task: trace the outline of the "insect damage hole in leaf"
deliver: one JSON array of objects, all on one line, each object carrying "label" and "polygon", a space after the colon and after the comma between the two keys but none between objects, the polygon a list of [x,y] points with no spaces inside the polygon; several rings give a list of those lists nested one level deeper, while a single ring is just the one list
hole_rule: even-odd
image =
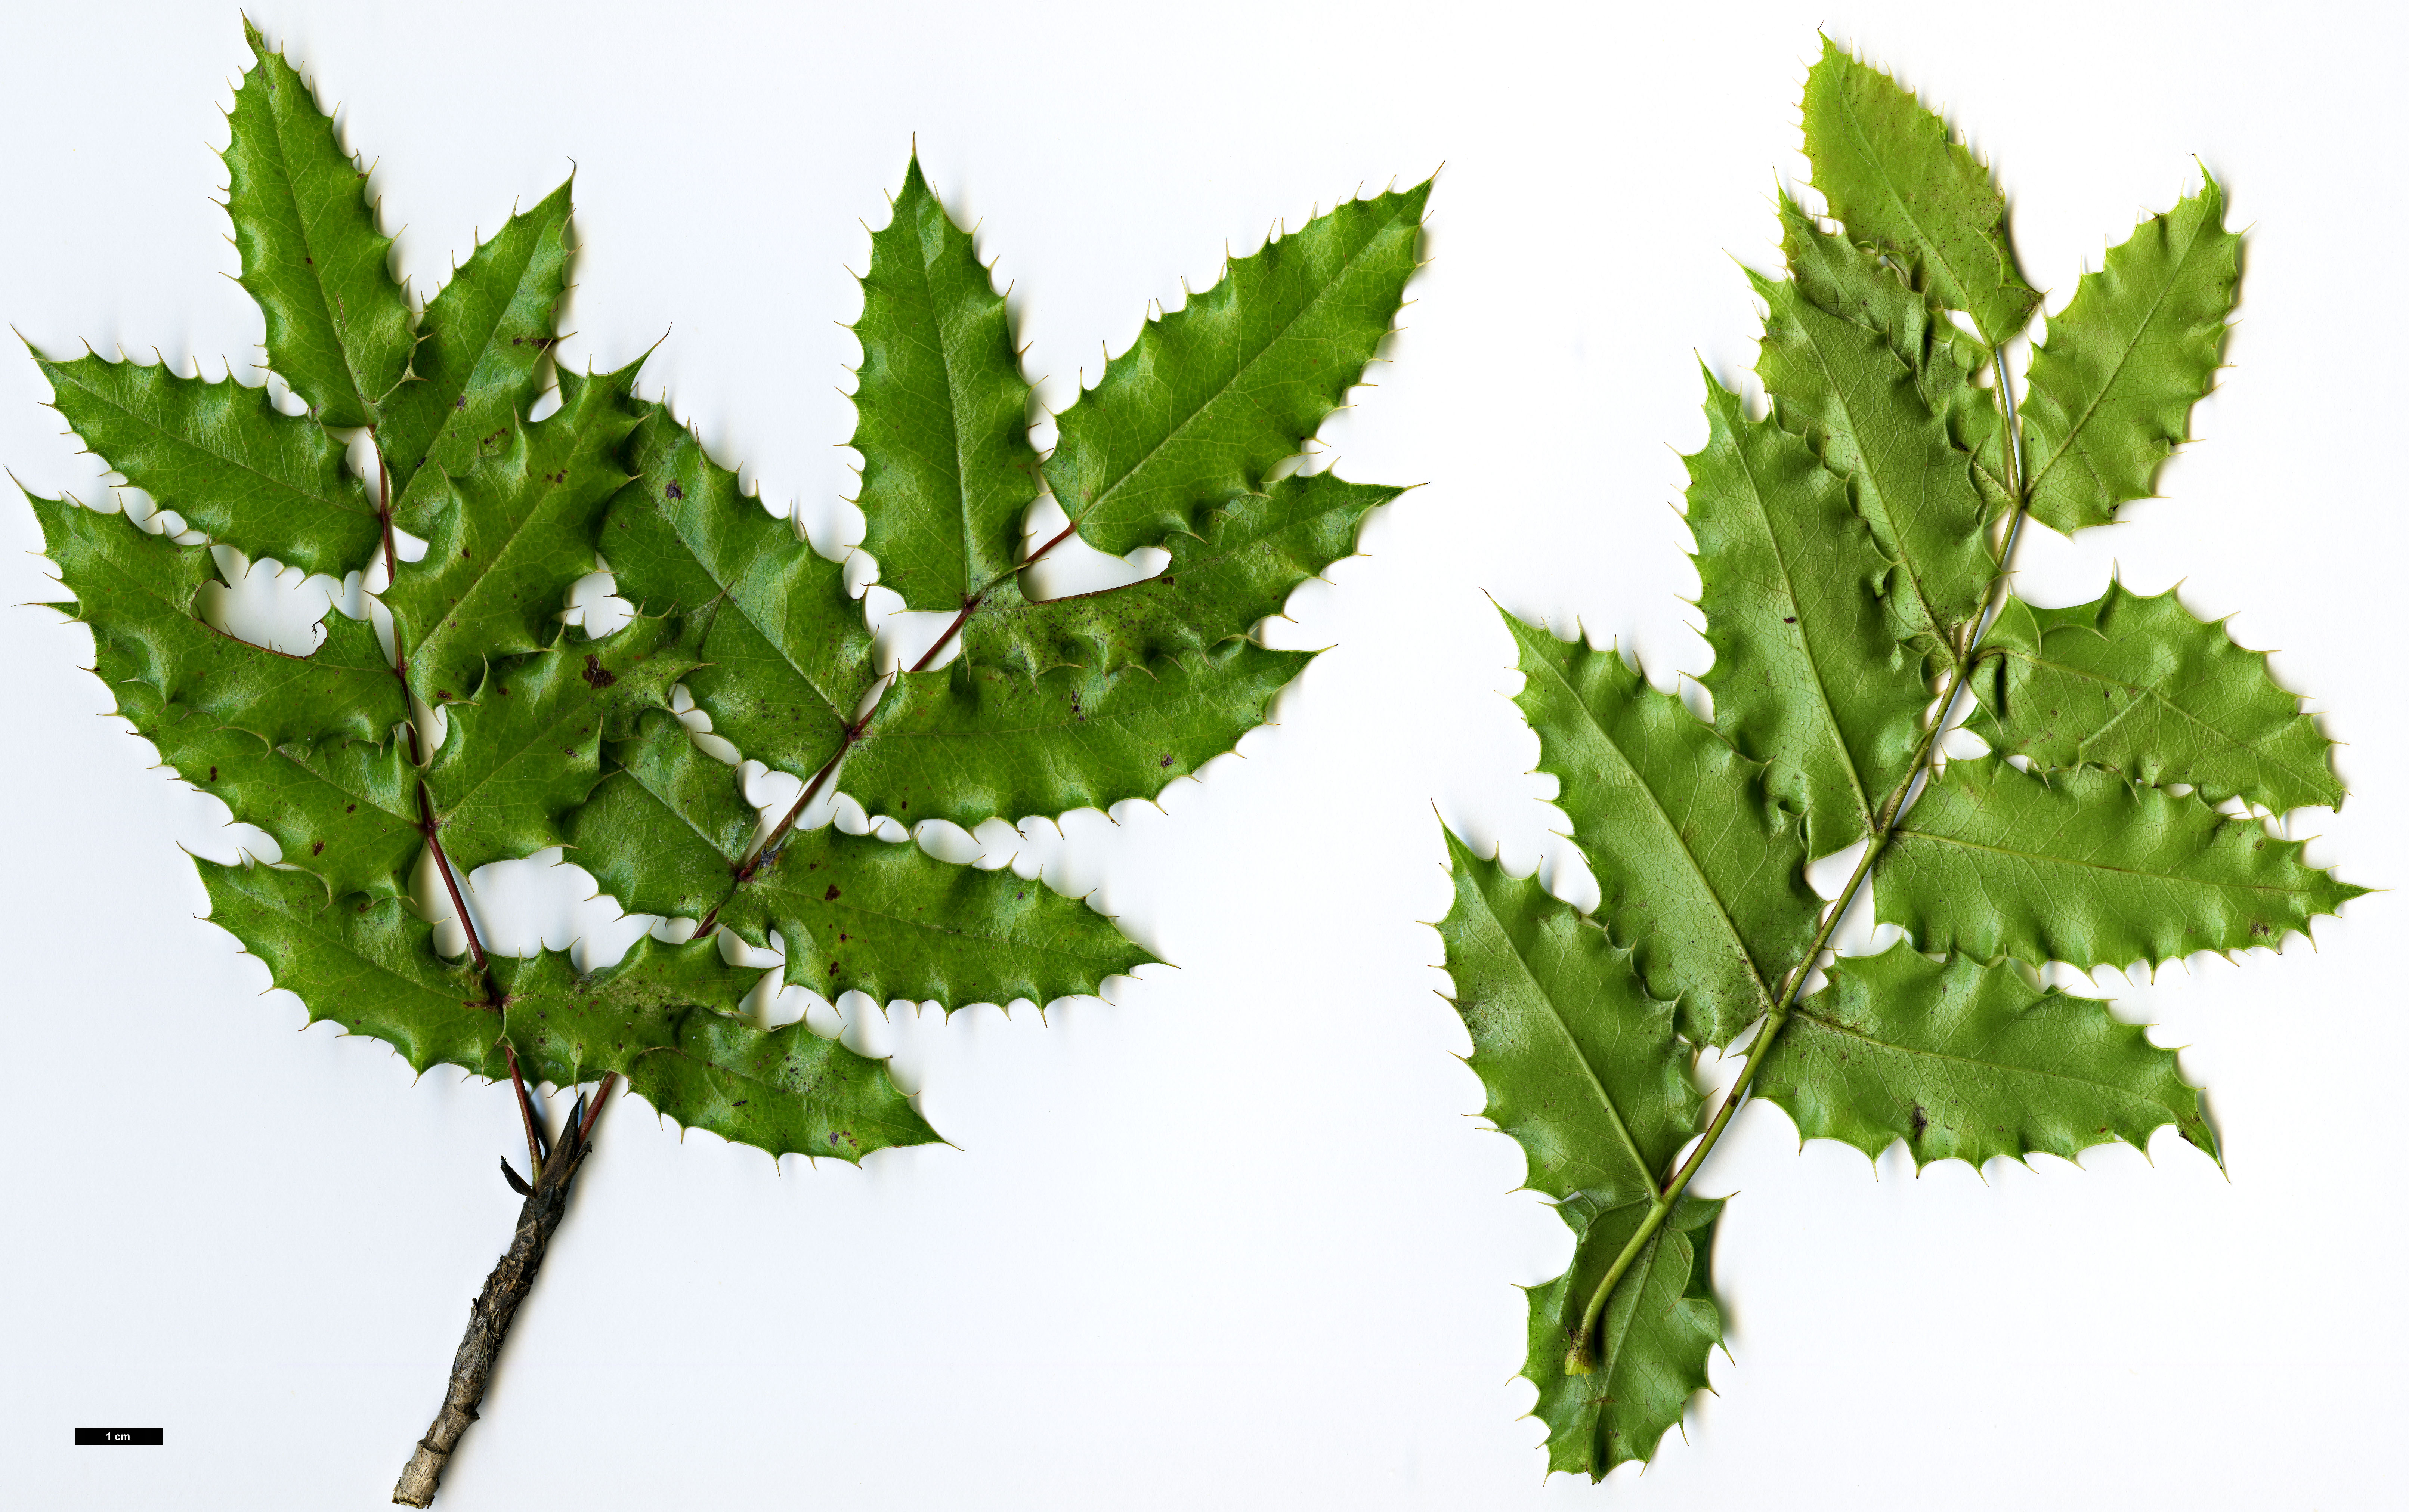
[{"label": "insect damage hole in leaf", "polygon": [[[945,626],[911,666],[883,669],[846,569],[765,511],[666,409],[635,394],[637,362],[603,374],[553,368],[572,242],[569,183],[510,218],[420,307],[398,284],[364,171],[298,73],[246,22],[253,60],[237,90],[224,156],[240,282],[263,311],[267,369],[298,399],[129,361],[34,354],[72,432],[194,537],[179,540],[58,497],[28,499],[120,711],[174,769],[276,842],[281,866],[195,862],[219,923],[319,1020],[387,1043],[419,1072],[440,1062],[509,1085],[527,1145],[515,1233],[475,1303],[438,1417],[409,1460],[395,1500],[428,1505],[560,1223],[607,1099],[621,1080],[668,1117],[770,1152],[845,1159],[939,1139],[884,1062],[798,1021],[761,1028],[757,950],[783,949],[775,979],[819,996],[961,1005],[1085,996],[1155,958],[1104,914],[1043,884],[826,822],[835,809],[957,831],[1144,799],[1232,749],[1312,655],[1269,649],[1253,633],[1298,584],[1352,552],[1363,517],[1400,491],[1288,468],[1364,372],[1415,275],[1428,184],[1352,200],[1241,259],[1179,312],[1158,316],[1053,425],[1058,444],[1039,454],[1010,311],[913,159],[859,282],[858,500],[885,589]],[[629,914],[671,921],[602,967],[534,941],[487,939],[475,897],[555,854],[573,858]],[[230,634],[210,613],[252,559],[340,581],[386,628],[332,609],[310,619],[305,655]],[[1025,575],[1071,540],[1113,556],[1162,553],[1160,576],[1051,599],[1033,596]],[[548,1129],[530,1088],[584,1087],[565,1125]],[[792,784],[772,817],[747,800],[748,770]],[[1032,548],[1021,532],[1049,497],[1064,523]]]},{"label": "insect damage hole in leaf", "polygon": [[[2014,370],[2039,297],[2020,274],[1999,190],[1942,122],[1898,84],[1827,41],[1805,86],[1804,143],[1828,220],[1780,196],[1785,277],[1749,276],[1767,311],[1755,370],[1771,402],[1761,419],[1707,372],[1708,442],[1686,459],[1712,717],[1652,686],[1626,658],[1506,615],[1526,683],[1518,698],[1601,901],[1580,912],[1447,835],[1456,898],[1438,928],[1492,1122],[1524,1147],[1528,1186],[1551,1198],[1577,1238],[1570,1270],[1530,1292],[1527,1363],[1551,1468],[1597,1477],[1652,1454],[1706,1377],[1722,1326],[1709,1274],[1723,1200],[1701,1198],[1693,1182],[1745,1098],[1772,1100],[1806,1136],[1931,1160],[2066,1156],[2168,1127],[2215,1159],[2218,1141],[2175,1057],[2098,1001],[2035,985],[2034,971],[2128,966],[2279,943],[2364,890],[2312,865],[2260,815],[2343,800],[2328,738],[2255,654],[2163,595],[2041,610],[2011,590],[2016,542],[2030,522],[2076,531],[2146,496],[2216,372],[2238,285],[2239,250],[2214,178],[2108,252]],[[1745,1058],[1710,1116],[1690,1076],[1699,1056],[1737,1047]],[[1889,948],[1839,957],[1837,929],[1868,900]]]}]

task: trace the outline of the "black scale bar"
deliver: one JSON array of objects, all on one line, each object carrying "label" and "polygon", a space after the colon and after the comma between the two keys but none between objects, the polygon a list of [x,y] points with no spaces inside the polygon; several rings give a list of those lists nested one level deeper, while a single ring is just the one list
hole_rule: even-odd
[{"label": "black scale bar", "polygon": [[163,1446],[165,1431],[159,1427],[77,1427],[74,1431],[74,1441],[77,1446],[127,1445],[145,1446]]}]

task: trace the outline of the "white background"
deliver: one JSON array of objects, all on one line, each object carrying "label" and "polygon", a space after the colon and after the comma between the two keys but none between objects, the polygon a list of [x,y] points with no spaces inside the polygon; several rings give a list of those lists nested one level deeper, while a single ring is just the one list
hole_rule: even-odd
[{"label": "white background", "polygon": [[[1544,1481],[1515,1287],[1555,1274],[1570,1241],[1485,1127],[1429,927],[1448,902],[1437,814],[1522,871],[1562,854],[1491,603],[1634,646],[1661,683],[1702,670],[1676,454],[1703,439],[1696,362],[1741,381],[1756,315],[1735,259],[1772,267],[1776,180],[1799,175],[1795,103],[1822,23],[1940,103],[1998,166],[2028,275],[2059,304],[2103,247],[2214,168],[2252,237],[2232,368],[2155,501],[2082,542],[2031,541],[2026,590],[2048,604],[2173,584],[2329,711],[2353,801],[2294,821],[2354,881],[2400,882],[2409,743],[2401,711],[2399,407],[2400,12],[2290,6],[1325,6],[262,4],[251,13],[342,109],[421,295],[507,213],[580,166],[571,364],[614,366],[659,339],[646,374],[778,508],[846,545],[852,283],[916,133],[932,183],[1009,280],[1044,397],[1060,408],[1161,301],[1334,198],[1445,168],[1395,361],[1324,432],[1348,477],[1428,484],[1372,518],[1358,557],[1296,595],[1275,644],[1330,647],[1239,751],[1150,805],[1031,827],[1018,863],[1095,900],[1171,962],[1047,1013],[841,1010],[956,1145],[875,1155],[861,1170],[770,1159],[619,1105],[440,1506],[1206,1507],[2371,1507],[2392,1498],[2409,1333],[2402,1300],[2395,899],[2370,897],[2307,941],[2101,984],[2211,1087],[2229,1173],[2174,1139],[1975,1172],[1797,1143],[1779,1111],[1744,1112],[1700,1186],[1735,1193],[1715,1258],[1731,1357],[1646,1475]],[[517,1206],[493,1166],[520,1138],[507,1095],[319,1028],[217,929],[180,847],[231,859],[223,809],[158,770],[86,672],[87,632],[36,608],[0,612],[6,853],[0,1471],[20,1506],[382,1505]],[[211,194],[243,42],[230,4],[9,7],[0,22],[0,314],[48,353],[116,349],[246,371],[261,330]],[[109,499],[26,360],[0,360],[0,457],[31,489]],[[0,603],[51,598],[29,512],[0,504]],[[486,876],[498,911],[567,943],[527,877]],[[161,1450],[71,1449],[70,1426],[164,1424]]]}]

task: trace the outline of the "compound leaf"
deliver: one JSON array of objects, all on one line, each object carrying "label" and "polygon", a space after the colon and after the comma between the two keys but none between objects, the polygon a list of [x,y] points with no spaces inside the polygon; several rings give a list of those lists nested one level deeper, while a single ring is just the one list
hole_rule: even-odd
[{"label": "compound leaf", "polygon": [[974,253],[971,234],[957,228],[926,182],[915,154],[887,227],[873,236],[870,267],[861,280],[864,309],[854,327],[864,353],[854,399],[859,421],[851,444],[864,458],[858,501],[867,521],[863,548],[879,561],[880,580],[914,610],[956,611],[1018,564],[1022,519],[1038,494],[1038,457],[1028,437],[1031,387],[1021,375],[1008,310]]},{"label": "compound leaf", "polygon": [[2040,778],[1988,756],[1951,762],[1900,825],[1874,870],[1875,899],[1881,919],[1902,926],[1922,950],[1994,959],[2004,954],[2036,965],[2057,959],[2084,968],[2161,962],[2202,950],[2224,952],[2279,942],[2364,890],[2301,862],[2303,843],[2276,839],[2258,821],[2223,817],[2198,796],[2136,785],[2114,774],[2085,767]]},{"label": "compound leaf", "polygon": [[272,743],[338,735],[381,742],[406,713],[401,688],[368,624],[330,610],[325,619],[325,640],[311,655],[298,657],[258,646],[214,628],[198,616],[202,591],[214,576],[209,551],[150,535],[122,513],[103,514],[66,500],[28,497],[44,531],[45,548],[77,601],[52,606],[93,627],[98,676],[113,687],[129,681],[146,684],[162,698]]},{"label": "compound leaf", "polygon": [[[2146,1143],[2167,1124],[2215,1159],[2218,1142],[2175,1057],[2099,1002],[2036,985],[2046,963],[2124,967],[2281,942],[2365,890],[2312,866],[2262,818],[2220,813],[2238,799],[2269,812],[2342,800],[2327,739],[2252,654],[2163,594],[2041,611],[2004,591],[2027,515],[2070,530],[2144,493],[2215,369],[2239,260],[2214,181],[2114,251],[2051,325],[2019,413],[2012,348],[2038,299],[2017,273],[1998,188],[1936,114],[1828,41],[1806,85],[1805,141],[1837,230],[1780,199],[1788,280],[1754,280],[1768,310],[1757,369],[1771,403],[1766,423],[1709,379],[1708,445],[1687,462],[1715,725],[1649,687],[1629,663],[1511,619],[1526,684],[1518,699],[1603,900],[1589,918],[1471,857],[1450,835],[1457,904],[1439,926],[1493,1118],[1525,1145],[1533,1176],[1579,1236],[1568,1274],[1531,1292],[1529,1366],[1553,1467],[1602,1478],[1620,1462],[1649,1458],[1705,1375],[1721,1323],[1707,1275],[1719,1204],[1693,1193],[1739,1102],[1760,1093],[1787,1108],[1802,1137],[1835,1137],[1875,1156],[1902,1140],[1918,1165]],[[1731,1044],[1755,1023],[1742,1071],[1698,1140],[1669,1120],[1664,1145],[1613,1139],[1631,1086],[1671,1087],[1686,1056]],[[1879,957],[1835,959],[1836,935],[1871,888],[1874,915],[1907,937]],[[1983,756],[1944,754],[1969,683]],[[1942,309],[1970,312],[1982,338],[1962,332]]]},{"label": "compound leaf", "polygon": [[1952,140],[1947,124],[1890,77],[1851,56],[1826,37],[1822,57],[1809,73],[1803,106],[1805,150],[1829,210],[1858,238],[1897,254],[1944,305],[1970,313],[1988,342],[1995,347],[2022,329],[2040,297],[2019,274],[2005,229],[2005,198],[1965,145]]},{"label": "compound leaf", "polygon": [[131,484],[211,538],[251,549],[265,541],[286,565],[338,576],[366,564],[380,540],[381,524],[368,488],[344,467],[343,448],[317,422],[279,411],[264,388],[178,376],[166,366],[114,362],[94,355],[58,363],[35,354],[52,389],[57,409],[88,447]]},{"label": "compound leaf", "polygon": [[2239,287],[2240,236],[2225,229],[2222,186],[2208,177],[2200,192],[2141,224],[2128,240],[2108,252],[2100,270],[2083,276],[2067,309],[2047,321],[2045,338],[2033,353],[2024,421],[2031,470],[2031,511],[2037,519],[2065,532],[2113,522],[2121,503],[2152,496],[2157,470],[2175,447],[2189,439],[2189,411],[2212,387]]},{"label": "compound leaf", "polygon": [[1421,220],[1431,184],[1352,201],[1227,265],[1223,279],[1173,313],[1156,318],[1059,421],[1059,444],[1043,469],[1057,500],[1090,545],[1116,556],[1194,528],[1196,512],[1236,495],[1262,492],[1268,468],[1294,454],[1357,382],[1402,305],[1404,287],[1418,265]]},{"label": "compound leaf", "polygon": [[2199,1091],[2181,1078],[2175,1052],[2152,1045],[2143,1028],[2117,1021],[2105,1002],[2034,986],[2011,964],[1985,965],[1959,954],[1936,962],[1901,943],[1878,956],[1836,961],[1825,989],[1801,1001],[1788,1028],[1763,1063],[1754,1089],[1788,1112],[1802,1137],[1833,1138],[1878,1157],[1895,1142],[1904,1142],[1917,1167],[1955,1158],[1979,1167],[1993,1156],[2018,1159],[2037,1151],[2072,1159],[2085,1147],[2120,1139],[2143,1150],[2153,1130],[2169,1124],[2213,1158],[2218,1151]]},{"label": "compound leaf", "polygon": [[1708,443],[1685,460],[1690,475],[1686,517],[1697,541],[1701,598],[1716,662],[1701,682],[1714,697],[1717,724],[1739,748],[1768,763],[1768,785],[1804,813],[1808,847],[1817,855],[1839,850],[1867,833],[1886,796],[1912,762],[1926,693],[1919,661],[1898,644],[1876,594],[1891,569],[1863,520],[1851,510],[1846,479],[1827,469],[1807,443],[1771,422],[1748,420],[1738,399],[1707,376]]},{"label": "compound leaf", "polygon": [[1564,641],[1507,613],[1526,681],[1517,701],[1540,741],[1540,767],[1562,784],[1557,802],[1573,821],[1572,838],[1590,861],[1606,898],[1599,913],[1632,946],[1651,994],[1681,1002],[1683,1031],[1705,1044],[1725,1044],[1772,1007],[1781,973],[1813,934],[1814,900],[1802,877],[1808,855],[1796,819],[1782,813],[1764,789],[1765,767],[1742,756],[1672,697],[1656,692],[1618,653]]},{"label": "compound leaf", "polygon": [[2010,599],[1989,639],[1999,656],[1980,686],[1985,699],[1972,725],[2000,754],[2022,756],[2045,768],[2099,765],[2149,785],[2189,784],[2212,805],[2236,797],[2276,813],[2315,805],[2340,807],[2344,792],[2331,766],[2331,743],[2269,671],[2266,655],[2236,646],[2221,625],[2199,621],[2182,607],[2173,589],[2155,597],[2135,596],[2116,582],[2099,600],[2049,611]]},{"label": "compound leaf", "polygon": [[340,145],[330,116],[320,111],[306,82],[246,20],[244,32],[256,58],[238,90],[224,161],[230,173],[227,203],[242,268],[239,281],[263,309],[268,362],[325,425],[340,427],[377,425],[384,399],[404,378],[413,348],[411,314],[406,295],[390,272],[391,239],[378,230],[375,208],[366,197],[368,173]]}]

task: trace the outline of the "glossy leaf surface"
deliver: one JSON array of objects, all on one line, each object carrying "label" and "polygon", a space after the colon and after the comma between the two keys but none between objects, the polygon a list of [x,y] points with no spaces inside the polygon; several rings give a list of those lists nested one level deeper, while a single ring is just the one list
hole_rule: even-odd
[{"label": "glossy leaf surface", "polygon": [[230,177],[226,203],[242,265],[240,281],[265,314],[268,366],[286,380],[322,423],[333,426],[370,425],[382,419],[383,401],[405,378],[414,343],[408,298],[390,271],[391,239],[381,233],[368,190],[368,172],[339,142],[329,115],[320,110],[306,82],[246,20],[245,32],[256,58],[237,91],[224,161]]},{"label": "glossy leaf surface", "polygon": [[107,361],[94,354],[62,364],[36,356],[62,414],[92,451],[165,510],[173,510],[193,528],[231,542],[271,542],[285,565],[337,576],[366,564],[381,539],[379,519],[368,487],[345,468],[342,446],[315,422],[279,411],[264,388],[178,376],[165,366]]},{"label": "glossy leaf surface", "polygon": [[873,237],[870,266],[861,281],[865,309],[853,327],[864,349],[854,400],[859,422],[851,444],[864,458],[858,502],[867,521],[863,549],[879,559],[881,583],[902,595],[908,609],[954,612],[1007,572],[1019,561],[1021,520],[1038,493],[1038,458],[1028,438],[1031,390],[1020,372],[1009,314],[973,246],[929,189],[915,156],[887,227]]},{"label": "glossy leaf surface", "polygon": [[1174,312],[1149,322],[1137,339],[1059,420],[1060,440],[1044,468],[1055,497],[1089,544],[1116,556],[1194,527],[1197,511],[1235,495],[1262,492],[1268,468],[1295,454],[1356,382],[1392,325],[1417,262],[1427,184],[1349,202],[1227,266],[1223,278]]}]

